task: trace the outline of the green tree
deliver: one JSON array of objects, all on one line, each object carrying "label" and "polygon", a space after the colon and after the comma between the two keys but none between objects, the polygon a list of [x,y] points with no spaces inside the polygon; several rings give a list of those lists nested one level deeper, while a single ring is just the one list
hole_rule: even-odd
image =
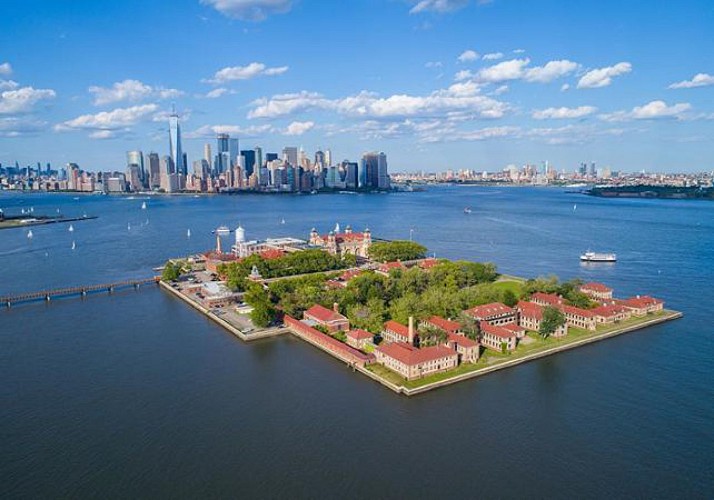
[{"label": "green tree", "polygon": [[253,305],[253,309],[250,314],[251,321],[255,326],[263,328],[269,326],[275,321],[277,312],[270,302],[260,302]]},{"label": "green tree", "polygon": [[442,329],[427,325],[423,326],[420,326],[418,330],[419,345],[421,347],[444,344],[448,339],[448,334]]},{"label": "green tree", "polygon": [[397,240],[389,242],[382,242],[374,243],[370,246],[369,255],[371,259],[381,262],[390,262],[398,260],[405,261],[419,259],[423,259],[426,255],[427,248],[415,242],[402,240]]},{"label": "green tree", "polygon": [[514,307],[518,302],[518,299],[516,295],[512,290],[508,289],[506,289],[503,293],[502,300],[503,304],[504,304],[510,307]]},{"label": "green tree", "polygon": [[465,336],[470,339],[475,341],[479,339],[480,335],[480,325],[478,321],[470,315],[463,313],[461,313],[459,317],[459,322],[461,325]]},{"label": "green tree", "polygon": [[181,266],[172,262],[173,261],[167,261],[164,267],[162,274],[162,281],[175,281],[180,277],[181,273]]},{"label": "green tree", "polygon": [[566,320],[564,314],[559,310],[551,306],[543,307],[543,315],[540,326],[539,332],[542,337],[546,338],[553,334],[556,330],[565,324]]}]

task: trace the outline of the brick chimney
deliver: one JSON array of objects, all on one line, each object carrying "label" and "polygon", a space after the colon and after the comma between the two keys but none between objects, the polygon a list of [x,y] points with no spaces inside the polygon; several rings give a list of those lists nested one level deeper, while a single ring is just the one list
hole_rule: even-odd
[{"label": "brick chimney", "polygon": [[412,316],[410,316],[408,322],[408,341],[409,345],[413,345],[414,343],[414,320]]}]

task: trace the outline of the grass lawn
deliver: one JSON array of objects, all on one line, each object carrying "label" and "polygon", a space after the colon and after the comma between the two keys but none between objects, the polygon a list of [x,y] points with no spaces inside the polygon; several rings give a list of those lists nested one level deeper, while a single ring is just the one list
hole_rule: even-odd
[{"label": "grass lawn", "polygon": [[522,282],[517,281],[508,279],[510,280],[501,280],[491,283],[489,286],[496,290],[503,292],[509,290],[513,292],[518,298],[522,298],[524,291]]}]

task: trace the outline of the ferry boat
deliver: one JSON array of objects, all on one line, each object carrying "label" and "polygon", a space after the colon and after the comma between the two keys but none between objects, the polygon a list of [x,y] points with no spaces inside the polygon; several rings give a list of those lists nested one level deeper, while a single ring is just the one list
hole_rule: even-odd
[{"label": "ferry boat", "polygon": [[588,251],[581,255],[580,258],[581,261],[592,262],[616,262],[617,258],[615,253],[599,253]]}]

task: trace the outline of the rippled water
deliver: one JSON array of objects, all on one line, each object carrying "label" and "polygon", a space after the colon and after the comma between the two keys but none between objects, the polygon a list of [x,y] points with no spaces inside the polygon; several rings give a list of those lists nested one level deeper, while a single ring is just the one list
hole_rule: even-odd
[{"label": "rippled water", "polygon": [[[714,489],[714,389],[714,341],[708,308],[714,303],[714,204],[688,201],[600,200],[552,189],[443,187],[421,193],[374,195],[151,197],[142,211],[141,199],[0,194],[0,205],[7,213],[33,206],[36,213],[93,214],[100,219],[75,223],[73,234],[63,224],[34,228],[32,241],[20,230],[0,230],[0,294],[147,276],[167,258],[214,245],[213,227],[242,223],[250,237],[306,236],[312,226],[327,232],[337,221],[385,238],[408,238],[410,233],[439,256],[494,261],[502,272],[527,276],[548,274],[606,281],[622,295],[650,293],[664,298],[669,306],[685,312],[685,318],[412,398],[399,397],[297,339],[283,337],[245,345],[156,288],[14,307],[0,312],[0,476],[2,497],[326,497],[544,496],[570,498],[614,496],[663,497],[708,497]],[[618,264],[582,266],[577,257],[587,249],[618,252]]]}]

